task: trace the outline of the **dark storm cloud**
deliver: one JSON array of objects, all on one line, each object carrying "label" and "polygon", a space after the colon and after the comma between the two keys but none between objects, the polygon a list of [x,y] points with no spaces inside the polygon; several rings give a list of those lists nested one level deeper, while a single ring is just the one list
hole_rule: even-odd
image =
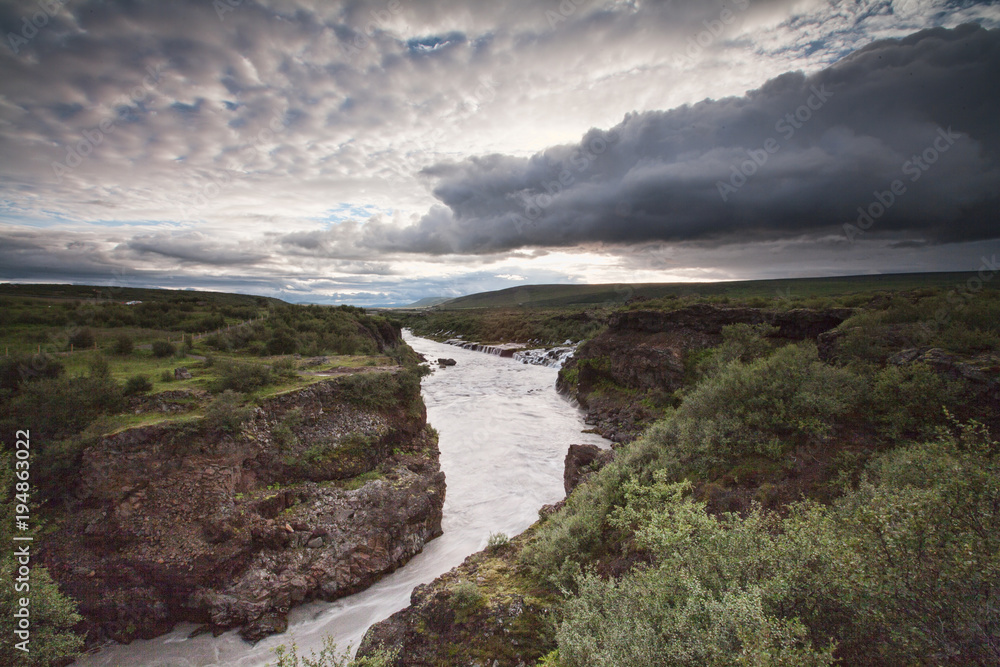
[{"label": "dark storm cloud", "polygon": [[[688,240],[735,242],[832,231],[859,218],[858,207],[874,212],[873,221],[862,225],[870,235],[896,233],[939,243],[994,238],[1000,235],[996,214],[1000,208],[1000,129],[996,119],[1000,103],[1000,32],[966,24],[954,30],[930,29],[904,39],[876,42],[811,77],[792,71],[741,97],[707,101],[666,111],[631,114],[610,131],[592,131],[577,145],[553,147],[528,159],[494,155],[438,165],[424,172],[438,180],[433,193],[445,206],[432,209],[415,227],[366,238],[372,246],[427,253],[472,252],[488,253],[529,246],[555,247]],[[872,204],[880,199],[889,208],[881,216]]]},{"label": "dark storm cloud", "polygon": [[261,262],[268,257],[266,253],[241,247],[239,244],[227,243],[198,232],[189,232],[178,234],[161,233],[138,235],[115,248],[115,255],[129,258],[146,255],[153,255],[186,263],[194,263],[206,265],[227,266],[253,265]]}]

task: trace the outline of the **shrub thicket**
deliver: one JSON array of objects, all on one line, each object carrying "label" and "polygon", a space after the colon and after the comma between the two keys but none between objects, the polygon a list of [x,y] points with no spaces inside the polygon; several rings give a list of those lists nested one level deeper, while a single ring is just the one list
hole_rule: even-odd
[{"label": "shrub thicket", "polygon": [[121,333],[116,336],[113,350],[114,354],[122,356],[130,355],[134,349],[134,342],[131,336],[125,333]]},{"label": "shrub thicket", "polygon": [[151,347],[153,355],[158,358],[164,358],[172,355],[176,353],[176,347],[168,341],[164,340],[157,340],[152,343]]},{"label": "shrub thicket", "polygon": [[579,577],[579,595],[569,600],[558,636],[560,661],[566,667],[614,665],[827,665],[833,656],[851,665],[912,664],[992,665],[997,660],[995,628],[1000,616],[993,601],[1000,591],[1000,447],[977,427],[882,455],[870,467],[861,485],[830,507],[805,502],[793,506],[784,518],[757,508],[745,516],[730,514],[712,516],[687,494],[688,486],[658,474],[652,483],[626,482],[624,503],[611,517],[612,524],[634,535],[635,543],[653,562],[613,582],[589,575]]},{"label": "shrub thicket", "polygon": [[252,408],[243,405],[243,398],[237,393],[227,389],[214,399],[206,408],[204,420],[205,426],[210,429],[233,433],[238,432],[244,423],[248,422],[252,415]]},{"label": "shrub thicket", "polygon": [[236,392],[250,392],[268,385],[273,381],[271,367],[264,364],[249,362],[228,362],[217,364],[218,370],[218,378],[213,386],[213,392],[218,393],[230,390]]},{"label": "shrub thicket", "polygon": [[124,386],[123,393],[126,395],[131,395],[148,392],[153,389],[152,383],[147,375],[142,374],[138,374],[128,378]]}]

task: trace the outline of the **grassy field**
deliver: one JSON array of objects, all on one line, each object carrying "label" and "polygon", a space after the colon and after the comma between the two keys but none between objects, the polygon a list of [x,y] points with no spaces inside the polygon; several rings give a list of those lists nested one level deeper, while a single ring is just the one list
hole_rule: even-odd
[{"label": "grassy field", "polygon": [[633,298],[660,299],[667,297],[703,299],[713,297],[726,297],[733,300],[762,299],[769,301],[864,294],[879,291],[895,291],[933,288],[946,289],[962,285],[975,276],[974,272],[898,274],[724,282],[690,283],[578,285],[530,285],[460,297],[432,307],[432,310],[448,310],[486,308],[570,308],[620,305]]},{"label": "grassy field", "polygon": [[[238,401],[249,406],[269,396],[319,382],[333,375],[376,371],[409,360],[392,323],[354,307],[298,306],[254,296],[164,290],[108,289],[80,286],[48,285],[2,285],[0,291],[3,319],[0,325],[0,427],[5,433],[27,422],[51,440],[78,439],[84,434],[96,436],[139,425],[200,418],[224,391],[237,392]],[[191,377],[175,377],[175,370],[184,367]]]}]

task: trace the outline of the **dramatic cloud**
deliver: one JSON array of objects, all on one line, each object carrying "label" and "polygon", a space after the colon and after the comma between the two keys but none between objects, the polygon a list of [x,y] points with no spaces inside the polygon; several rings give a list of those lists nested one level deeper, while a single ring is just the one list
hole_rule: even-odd
[{"label": "dramatic cloud", "polygon": [[[503,0],[487,3],[446,0],[0,0],[0,280],[110,282],[252,291],[301,300],[399,303],[424,296],[506,287],[513,282],[680,280],[751,277],[779,265],[790,275],[832,265],[839,272],[909,270],[918,254],[924,268],[971,268],[954,253],[924,249],[994,238],[988,223],[997,203],[995,108],[997,3],[960,0]],[[908,189],[889,210],[849,243],[841,227],[899,177]],[[950,127],[960,136],[915,183],[900,173],[904,161],[934,144],[936,131]],[[771,136],[781,145],[743,186],[721,198],[718,186]],[[833,93],[791,137],[774,124],[808,102],[814,84]],[[772,260],[777,241],[794,240],[798,256],[825,257],[817,266]],[[729,246],[765,261],[733,264]]]},{"label": "dramatic cloud", "polygon": [[1000,127],[995,120],[1000,104],[1000,32],[967,25],[954,30],[932,29],[904,39],[878,42],[813,75],[794,72],[776,78],[742,97],[710,100],[668,111],[633,114],[609,131],[591,131],[577,144],[552,148],[526,159],[495,155],[427,168],[424,172],[440,179],[433,192],[447,208],[433,208],[417,226],[397,232],[391,245],[426,253],[495,252],[527,246],[562,247],[601,243],[626,244],[653,241],[713,240],[721,243],[806,234],[833,234],[849,221],[848,235],[898,233],[937,243],[997,238],[1000,206]]}]

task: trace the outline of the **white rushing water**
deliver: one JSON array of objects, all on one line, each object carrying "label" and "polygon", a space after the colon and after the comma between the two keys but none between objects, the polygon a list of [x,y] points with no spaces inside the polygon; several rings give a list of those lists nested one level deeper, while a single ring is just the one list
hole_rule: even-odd
[{"label": "white rushing water", "polygon": [[[563,461],[570,443],[609,444],[598,436],[581,432],[585,427],[581,413],[555,392],[556,368],[533,365],[406,335],[406,342],[429,358],[436,371],[422,381],[429,422],[440,432],[441,465],[446,475],[447,487],[442,536],[430,542],[421,554],[365,591],[333,602],[314,602],[293,609],[289,616],[289,631],[250,645],[232,631],[215,638],[210,635],[187,638],[196,625],[183,624],[162,637],[105,648],[74,663],[82,666],[147,667],[256,667],[274,663],[274,647],[295,641],[300,649],[319,649],[325,635],[331,635],[340,647],[357,646],[368,627],[406,606],[413,587],[428,582],[462,562],[469,555],[483,548],[491,532],[520,533],[536,520],[539,507],[563,499]],[[456,359],[457,366],[440,369],[432,362],[441,357]]]}]

